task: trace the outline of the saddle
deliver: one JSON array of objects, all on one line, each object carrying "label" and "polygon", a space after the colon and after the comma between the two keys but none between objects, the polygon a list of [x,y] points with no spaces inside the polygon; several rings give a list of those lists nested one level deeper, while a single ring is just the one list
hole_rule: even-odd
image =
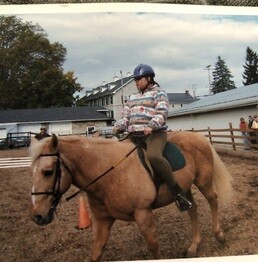
[{"label": "saddle", "polygon": [[[186,161],[184,156],[180,149],[179,149],[177,145],[171,142],[167,142],[165,147],[163,153],[164,158],[168,161],[173,171],[177,171],[181,169],[186,166]],[[145,151],[147,146],[142,137],[132,137],[131,140],[137,147],[138,154],[141,161],[141,162],[150,175],[152,175],[152,173],[148,166],[146,162],[144,151],[144,149]],[[154,175],[153,179],[155,184],[157,188],[164,182],[159,175],[154,173]]]}]

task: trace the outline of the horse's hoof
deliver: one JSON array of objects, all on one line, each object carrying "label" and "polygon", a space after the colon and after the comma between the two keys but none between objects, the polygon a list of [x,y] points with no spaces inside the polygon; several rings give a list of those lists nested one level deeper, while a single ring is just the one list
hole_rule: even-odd
[{"label": "horse's hoof", "polygon": [[186,251],[188,252],[185,252],[185,256],[184,254],[185,258],[192,258],[197,256],[197,249],[195,248],[190,248]]},{"label": "horse's hoof", "polygon": [[192,258],[196,257],[196,252],[191,252],[187,251],[185,255],[185,258]]},{"label": "horse's hoof", "polygon": [[224,234],[222,231],[219,231],[219,232],[215,234],[215,236],[217,240],[219,243],[224,244],[226,241]]},{"label": "horse's hoof", "polygon": [[160,252],[157,253],[153,255],[153,256],[155,260],[158,259],[162,259],[162,257],[160,253]]}]

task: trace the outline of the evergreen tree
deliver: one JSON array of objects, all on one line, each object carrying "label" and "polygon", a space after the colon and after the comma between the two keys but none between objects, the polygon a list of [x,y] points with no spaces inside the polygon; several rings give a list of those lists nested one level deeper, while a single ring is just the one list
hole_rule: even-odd
[{"label": "evergreen tree", "polygon": [[213,74],[213,81],[211,85],[212,85],[212,89],[211,90],[213,94],[214,94],[226,91],[232,89],[236,88],[235,84],[233,80],[231,80],[233,77],[224,60],[219,56],[218,55],[218,59],[216,65],[215,63],[215,68],[212,74]]},{"label": "evergreen tree", "polygon": [[68,106],[72,106],[76,99],[73,95],[83,88],[77,83],[73,72],[63,72],[63,64],[65,60],[66,50],[59,42],[50,43],[44,30],[38,24],[34,25],[28,22],[24,23],[19,19],[14,16],[0,16],[0,105],[0,109],[38,108],[43,107]]},{"label": "evergreen tree", "polygon": [[244,85],[248,85],[256,83],[258,83],[258,57],[257,53],[252,50],[251,48],[247,47],[246,52],[246,61],[244,66],[243,64],[244,69],[244,73],[242,75],[244,80],[243,83]]}]

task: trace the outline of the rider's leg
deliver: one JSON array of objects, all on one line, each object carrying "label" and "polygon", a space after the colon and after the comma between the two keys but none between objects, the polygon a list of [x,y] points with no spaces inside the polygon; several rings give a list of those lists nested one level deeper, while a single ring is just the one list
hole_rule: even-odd
[{"label": "rider's leg", "polygon": [[170,165],[167,160],[163,157],[163,153],[167,140],[167,133],[163,131],[156,131],[151,134],[146,140],[147,148],[147,156],[155,172],[155,173],[159,174],[166,183],[169,189],[176,198],[177,205],[181,211],[185,211],[189,209],[192,204],[187,199],[186,195],[176,182]]}]

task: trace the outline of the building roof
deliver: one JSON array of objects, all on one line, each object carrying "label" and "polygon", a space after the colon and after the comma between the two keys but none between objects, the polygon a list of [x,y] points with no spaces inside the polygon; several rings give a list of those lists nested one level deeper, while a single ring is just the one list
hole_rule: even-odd
[{"label": "building roof", "polygon": [[187,104],[191,103],[195,101],[193,97],[189,94],[189,92],[185,91],[187,92],[181,93],[167,93],[169,100],[170,104]]},{"label": "building roof", "polygon": [[[123,88],[121,87],[127,84],[133,80],[133,76],[131,75],[123,78],[122,77],[122,82],[120,78],[112,82],[107,83],[103,83],[103,85],[97,87],[91,90],[92,91],[86,91],[86,93],[87,95],[87,92],[91,92],[92,93],[81,98],[82,100],[86,101],[91,100],[97,98],[104,97],[108,95],[112,94]],[[123,82],[123,85],[122,84]]]},{"label": "building roof", "polygon": [[68,107],[48,108],[28,109],[6,110],[0,110],[0,124],[9,123],[34,123],[51,122],[80,121],[103,120],[114,120],[107,116],[104,112],[110,111],[105,108],[100,106],[84,106],[82,107]]},{"label": "building roof", "polygon": [[[84,101],[88,101],[94,99],[104,97],[108,95],[116,93],[116,92],[122,88],[122,83],[121,79],[118,79],[112,82],[106,83],[102,85],[95,88],[90,91],[86,91],[86,95],[82,98]],[[191,103],[195,100],[194,99],[187,91],[183,93],[167,93],[169,100],[171,104],[186,104]],[[129,83],[133,80],[133,75],[132,75],[122,78],[123,82],[123,86],[124,86]],[[87,96],[87,92],[89,93]]]},{"label": "building roof", "polygon": [[189,104],[180,109],[176,109],[171,112],[171,116],[190,114],[221,110],[229,108],[241,107],[256,104],[258,105],[258,83],[247,86],[244,86],[234,89],[208,96],[202,99]]}]

